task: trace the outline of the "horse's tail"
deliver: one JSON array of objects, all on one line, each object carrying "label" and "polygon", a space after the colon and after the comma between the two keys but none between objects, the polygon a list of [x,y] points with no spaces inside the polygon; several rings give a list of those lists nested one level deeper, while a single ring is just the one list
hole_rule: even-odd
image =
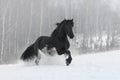
[{"label": "horse's tail", "polygon": [[38,49],[42,50],[40,49],[42,48],[38,45],[40,45],[42,40],[43,40],[43,37],[39,37],[35,42],[36,43],[34,43],[27,48],[23,53],[24,54],[22,54],[20,59],[24,61],[26,61],[36,58],[34,57],[38,57]]},{"label": "horse's tail", "polygon": [[34,51],[34,44],[33,44],[29,46],[23,53],[20,58],[21,60],[26,61],[33,59],[36,55],[36,53]]}]

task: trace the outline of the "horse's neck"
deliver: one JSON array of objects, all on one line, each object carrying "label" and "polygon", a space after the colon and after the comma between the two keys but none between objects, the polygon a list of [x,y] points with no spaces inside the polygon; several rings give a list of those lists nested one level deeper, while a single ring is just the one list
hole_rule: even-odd
[{"label": "horse's neck", "polygon": [[57,36],[59,32],[58,31],[59,27],[58,27],[52,32],[51,37],[57,37]]},{"label": "horse's neck", "polygon": [[58,38],[62,40],[66,40],[67,38],[67,36],[64,30],[61,32],[60,33],[58,36]]},{"label": "horse's neck", "polygon": [[58,38],[60,40],[66,40],[67,39],[67,35],[64,29],[64,27],[60,28],[60,26],[56,28],[51,35],[51,37]]}]

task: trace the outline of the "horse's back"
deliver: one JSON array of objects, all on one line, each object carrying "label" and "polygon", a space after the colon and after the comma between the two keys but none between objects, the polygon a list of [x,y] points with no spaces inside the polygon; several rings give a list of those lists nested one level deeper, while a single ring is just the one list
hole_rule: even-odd
[{"label": "horse's back", "polygon": [[41,50],[49,43],[50,39],[50,37],[46,36],[40,36],[36,41],[37,44],[38,42],[38,48]]}]

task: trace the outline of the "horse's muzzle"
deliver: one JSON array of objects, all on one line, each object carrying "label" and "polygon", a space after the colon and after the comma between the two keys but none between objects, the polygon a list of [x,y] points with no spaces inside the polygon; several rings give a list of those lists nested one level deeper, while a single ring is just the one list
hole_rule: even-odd
[{"label": "horse's muzzle", "polygon": [[70,36],[71,39],[75,38],[74,37],[74,35]]}]

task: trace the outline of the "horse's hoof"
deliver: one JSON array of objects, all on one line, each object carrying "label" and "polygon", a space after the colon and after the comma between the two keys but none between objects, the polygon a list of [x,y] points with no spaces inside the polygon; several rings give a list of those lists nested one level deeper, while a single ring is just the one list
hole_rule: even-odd
[{"label": "horse's hoof", "polygon": [[37,60],[35,60],[35,64],[38,65],[39,65],[39,61]]},{"label": "horse's hoof", "polygon": [[66,62],[66,66],[69,66],[70,63]]},{"label": "horse's hoof", "polygon": [[69,66],[72,60],[72,58],[68,58],[67,60],[66,58],[66,65]]}]

